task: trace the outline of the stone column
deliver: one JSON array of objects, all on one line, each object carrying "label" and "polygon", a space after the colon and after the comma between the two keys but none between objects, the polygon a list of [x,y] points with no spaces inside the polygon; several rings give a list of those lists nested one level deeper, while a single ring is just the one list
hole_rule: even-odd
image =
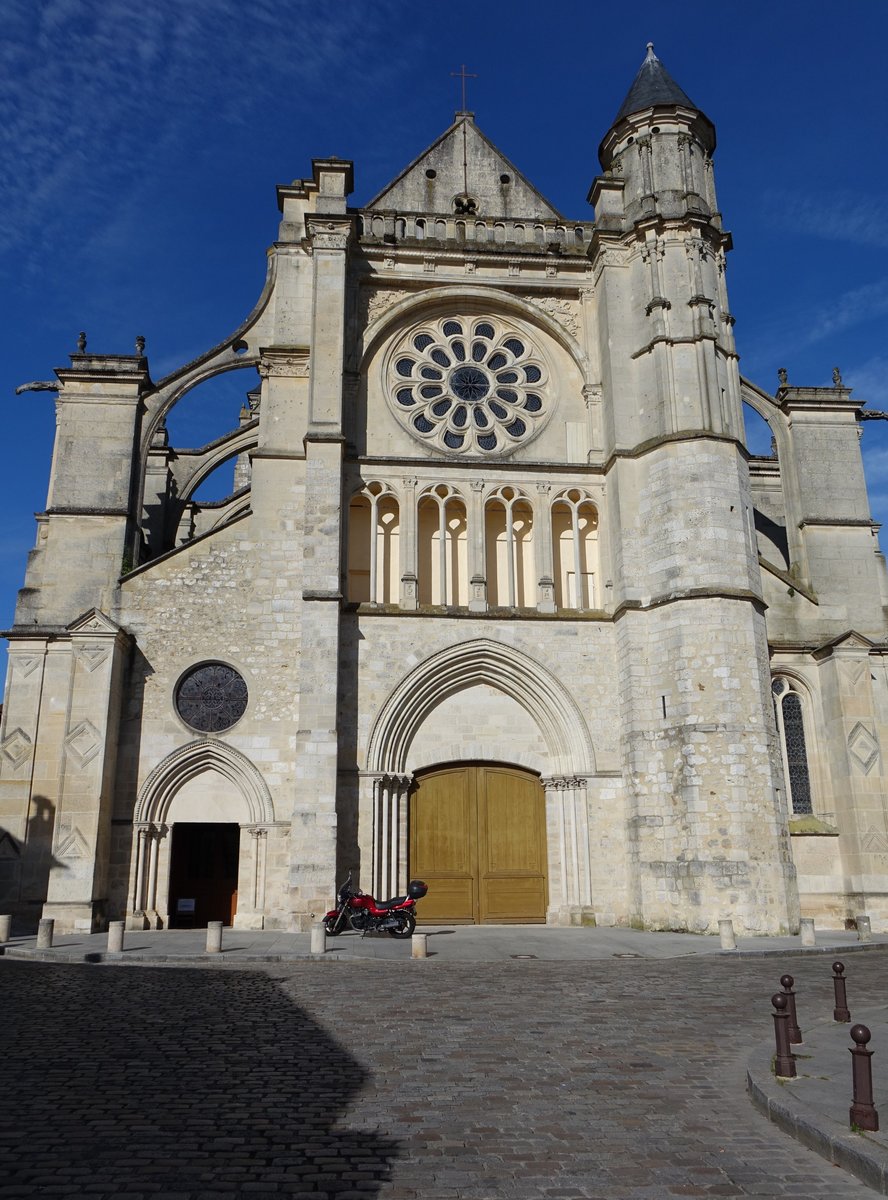
[{"label": "stone column", "polygon": [[487,612],[486,545],[486,514],[483,500],[484,480],[472,480],[469,510],[467,514],[468,526],[468,541],[469,607],[470,611],[479,612]]},{"label": "stone column", "polygon": [[402,481],[404,498],[401,516],[400,563],[401,577],[400,608],[407,610],[415,610],[418,606],[417,527],[418,518],[416,497],[417,479],[409,476]]},{"label": "stone column", "polygon": [[233,924],[233,928],[260,930],[264,928],[265,920],[266,874],[268,829],[266,825],[254,824],[241,827],[241,836],[248,835],[250,845],[242,849],[238,889],[238,907]]},{"label": "stone column", "polygon": [[536,574],[538,582],[538,611],[552,613],[556,611],[555,596],[554,563],[552,538],[551,483],[541,482],[536,485],[538,498],[534,513],[534,537]]},{"label": "stone column", "polygon": [[408,799],[411,777],[406,775],[382,775],[373,780],[373,894],[379,899],[387,899],[406,888]]},{"label": "stone column", "polygon": [[591,865],[586,782],[582,777],[560,776],[542,780],[546,795],[547,833],[549,856],[549,904],[548,923],[560,925],[594,924],[591,884]]}]

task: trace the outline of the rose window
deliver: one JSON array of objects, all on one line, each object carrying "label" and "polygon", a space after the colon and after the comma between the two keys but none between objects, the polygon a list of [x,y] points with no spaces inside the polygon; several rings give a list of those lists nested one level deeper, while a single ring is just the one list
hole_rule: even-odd
[{"label": "rose window", "polygon": [[247,686],[242,676],[231,666],[219,662],[203,663],[189,670],[179,682],[175,694],[175,704],[177,712],[184,722],[196,730],[209,733],[220,732],[232,727],[243,715],[246,709],[248,698]]},{"label": "rose window", "polygon": [[414,330],[401,342],[389,363],[389,398],[397,417],[413,436],[446,452],[500,454],[510,451],[534,436],[550,413],[545,392],[546,372],[542,358],[529,339],[491,319],[446,318]]}]

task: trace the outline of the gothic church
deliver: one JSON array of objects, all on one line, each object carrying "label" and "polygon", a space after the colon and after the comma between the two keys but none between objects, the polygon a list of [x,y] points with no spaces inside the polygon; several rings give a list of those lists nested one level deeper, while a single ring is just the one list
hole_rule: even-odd
[{"label": "gothic church", "polygon": [[[121,917],[133,928],[192,926],[220,919],[246,929],[307,929],[350,869],[363,889],[392,896],[414,875],[430,885],[419,916],[429,922],[595,924],[712,932],[728,916],[740,933],[797,931],[800,913],[835,927],[866,911],[877,928],[888,922],[888,817],[881,743],[888,735],[887,577],[868,505],[857,430],[862,408],[846,388],[780,385],[774,395],[740,376],[724,268],[731,244],[715,200],[713,124],[670,77],[651,49],[603,141],[587,219],[565,219],[485,136],[467,110],[374,199],[352,207],[353,163],[316,158],[311,177],[277,188],[281,219],[260,298],[240,328],[195,360],[155,382],[141,343],[131,357],[80,351],[57,374],[57,432],[48,494],[16,609],[0,744],[0,906],[25,928],[50,915],[59,931],[94,931]],[[219,374],[246,369],[257,379],[231,432],[199,448],[173,446],[166,418],[182,398]],[[744,405],[768,422],[774,452],[754,457],[744,443]],[[216,467],[234,461],[234,492],[208,504],[195,494]]]}]

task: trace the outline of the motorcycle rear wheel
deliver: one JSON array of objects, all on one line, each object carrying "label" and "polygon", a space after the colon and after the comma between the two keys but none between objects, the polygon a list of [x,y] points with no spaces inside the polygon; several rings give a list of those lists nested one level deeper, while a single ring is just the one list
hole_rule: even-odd
[{"label": "motorcycle rear wheel", "polygon": [[416,919],[414,914],[408,911],[397,915],[400,923],[398,929],[388,929],[389,936],[398,939],[404,939],[412,936],[416,926]]}]

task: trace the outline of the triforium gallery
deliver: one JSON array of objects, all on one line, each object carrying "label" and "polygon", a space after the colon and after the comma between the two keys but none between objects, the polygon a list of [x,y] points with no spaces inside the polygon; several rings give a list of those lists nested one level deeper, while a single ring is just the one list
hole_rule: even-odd
[{"label": "triforium gallery", "polygon": [[[713,931],[729,916],[740,933],[796,931],[801,914],[838,926],[862,910],[888,921],[888,836],[882,744],[888,719],[885,571],[866,494],[858,434],[862,410],[838,376],[825,388],[780,383],[774,395],[740,376],[724,268],[731,245],[715,200],[715,128],[650,51],[602,143],[585,219],[566,219],[483,134],[467,110],[373,199],[353,207],[353,163],[332,157],[313,160],[311,176],[277,188],[280,219],[260,298],[241,326],[195,360],[155,382],[141,341],[131,356],[95,353],[83,343],[57,375],[57,431],[48,491],[12,627],[0,750],[0,906],[26,926],[50,915],[59,930],[99,930],[109,918],[152,929],[222,920],[247,929],[308,929],[349,869],[363,889],[392,896],[418,875],[430,885],[419,918],[436,922],[593,924]],[[173,445],[175,406],[231,371],[244,383],[222,434],[198,448]],[[770,426],[771,454],[751,455],[744,435],[744,407]],[[209,502],[203,485],[227,464],[231,486]]]}]

